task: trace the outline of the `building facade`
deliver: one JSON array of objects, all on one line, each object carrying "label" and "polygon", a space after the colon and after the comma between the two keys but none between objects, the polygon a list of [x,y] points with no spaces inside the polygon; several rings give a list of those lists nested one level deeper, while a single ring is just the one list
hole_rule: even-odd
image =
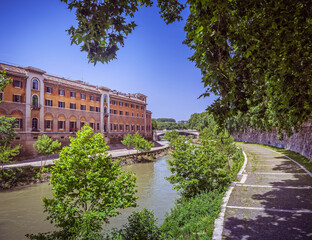
[{"label": "building facade", "polygon": [[87,124],[93,128],[95,132],[100,132],[104,134],[106,143],[119,143],[125,134],[138,132],[147,139],[152,139],[151,112],[147,110],[147,96],[139,93],[131,94],[126,94],[101,86],[96,86],[88,84],[78,80],[74,81],[51,75],[40,69],[32,67],[22,67],[9,65],[0,63],[0,69],[6,69],[7,76],[13,79],[13,82],[6,87],[3,92],[0,92],[0,116],[13,117],[17,119],[17,129],[18,135],[13,143],[22,145],[22,153],[29,155],[34,155],[32,144],[37,140],[40,135],[45,134],[60,141],[64,144],[69,143],[69,136],[74,136],[77,131]]}]

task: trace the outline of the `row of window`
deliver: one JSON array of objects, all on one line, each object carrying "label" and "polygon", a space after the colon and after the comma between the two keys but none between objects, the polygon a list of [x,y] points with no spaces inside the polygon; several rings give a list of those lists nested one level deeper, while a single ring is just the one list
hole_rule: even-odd
[{"label": "row of window", "polygon": [[[124,112],[121,110],[120,109],[118,113],[118,110],[116,110],[110,109],[110,114],[113,114],[118,115],[119,112],[119,115],[123,116],[124,114]],[[129,112],[127,111],[126,110],[125,115],[125,116],[129,116]],[[131,116],[134,116],[134,113],[132,112]],[[139,113],[137,113],[136,116],[139,117]],[[141,115],[143,119],[144,115],[144,114]]]},{"label": "row of window", "polygon": [[[130,125],[115,124],[111,124],[111,131],[130,131]],[[70,132],[74,132],[78,130],[77,126],[77,122],[73,121],[69,121],[69,130]],[[45,120],[44,123],[44,128],[48,130],[52,130],[53,128],[53,120]],[[16,118],[15,127],[15,128],[20,129],[24,128],[23,127],[23,119],[19,118]],[[38,119],[33,117],[32,122],[32,130],[38,130]],[[57,125],[58,130],[65,130],[65,121],[61,120],[59,120]],[[89,126],[95,130],[100,130],[100,124],[91,122],[90,121]],[[131,125],[131,131],[135,131],[135,125]],[[81,122],[80,124],[80,128],[82,128],[85,124],[85,122]],[[138,124],[136,127],[136,131],[140,131],[140,127]],[[148,131],[150,130],[150,126],[147,126],[146,129]],[[144,131],[144,126],[141,126],[141,131]],[[104,130],[106,133],[106,123],[104,126]]]},{"label": "row of window", "polygon": [[[89,106],[89,111],[101,112],[100,111],[100,107]],[[53,100],[47,99],[45,99],[45,105],[47,106],[51,106],[49,107],[53,106]],[[58,107],[61,108],[65,108],[65,102],[63,101],[58,101]],[[72,109],[77,109],[77,104],[75,103],[70,103],[69,108]],[[86,110],[86,105],[82,104],[80,104],[80,110]],[[104,109],[105,111],[105,108]]]},{"label": "row of window", "polygon": [[[110,100],[110,104],[112,105],[116,105],[116,106],[118,105],[118,101],[112,100]],[[130,104],[131,109],[132,108],[136,107],[136,109],[139,109],[140,107],[139,105]],[[122,101],[119,101],[119,106],[121,106],[121,108],[124,104]],[[125,108],[126,107],[129,107],[129,103],[125,103]],[[144,106],[141,106],[141,111],[142,110],[144,110]]]},{"label": "row of window", "polygon": [[[95,100],[96,102],[100,102],[100,96],[98,96],[90,95],[89,98],[90,101],[94,101]],[[61,96],[65,96],[65,89],[63,89],[59,88],[58,91],[58,95]],[[53,87],[47,86],[46,89],[46,93],[48,93],[52,94],[53,92]],[[77,96],[75,91],[70,91],[70,97],[72,98],[76,98],[76,96]],[[80,98],[81,100],[85,100],[86,98],[86,94],[84,93],[80,93]],[[105,95],[104,97],[104,101],[105,103],[107,98]]]},{"label": "row of window", "polygon": [[[140,126],[138,125],[134,126],[136,125],[130,125],[114,124],[110,124],[110,130],[112,131],[140,131]],[[144,131],[144,126],[141,126],[141,131]],[[131,130],[130,129],[131,126]]]}]

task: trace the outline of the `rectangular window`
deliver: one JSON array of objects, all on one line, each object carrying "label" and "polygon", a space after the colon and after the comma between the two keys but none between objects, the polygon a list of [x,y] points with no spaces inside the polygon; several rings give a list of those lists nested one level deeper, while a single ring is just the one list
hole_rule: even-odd
[{"label": "rectangular window", "polygon": [[110,114],[112,114],[112,109],[110,109]]},{"label": "rectangular window", "polygon": [[70,93],[70,97],[73,98],[77,97],[76,96],[76,92],[72,91]]},{"label": "rectangular window", "polygon": [[70,103],[70,109],[76,109],[76,104],[74,103]]},{"label": "rectangular window", "polygon": [[127,103],[125,103],[125,107],[129,107],[129,104]]},{"label": "rectangular window", "polygon": [[119,104],[119,106],[123,106],[123,102],[120,101]]},{"label": "rectangular window", "polygon": [[21,95],[17,95],[13,94],[13,102],[22,102],[22,99]]},{"label": "rectangular window", "polygon": [[141,110],[144,110],[144,106],[141,106]]},{"label": "rectangular window", "polygon": [[94,96],[92,95],[90,95],[90,101],[94,101]]},{"label": "rectangular window", "polygon": [[142,117],[143,119],[143,115],[142,113]]},{"label": "rectangular window", "polygon": [[114,105],[116,105],[117,107],[118,102],[116,101],[114,101]]},{"label": "rectangular window", "polygon": [[48,129],[52,129],[52,120],[45,120],[45,128]]},{"label": "rectangular window", "polygon": [[94,111],[94,106],[90,106],[90,111]]},{"label": "rectangular window", "polygon": [[114,131],[117,131],[118,129],[117,124],[114,124]]},{"label": "rectangular window", "polygon": [[126,125],[126,131],[129,131],[129,125]]},{"label": "rectangular window", "polygon": [[131,104],[131,108],[134,108],[134,104]]},{"label": "rectangular window", "polygon": [[3,92],[0,92],[0,101],[3,101]]},{"label": "rectangular window", "polygon": [[98,107],[96,107],[96,112],[100,112],[100,108]]},{"label": "rectangular window", "polygon": [[136,105],[136,109],[139,109],[139,107],[140,106]]},{"label": "rectangular window", "polygon": [[114,114],[117,114],[117,110],[114,110]]},{"label": "rectangular window", "polygon": [[132,116],[134,116],[134,113],[132,111]]},{"label": "rectangular window", "polygon": [[124,129],[123,125],[119,125],[119,130],[122,131],[123,131],[123,127]]},{"label": "rectangular window", "polygon": [[129,116],[129,112],[125,112],[125,115],[128,116]]},{"label": "rectangular window", "polygon": [[18,88],[22,88],[22,81],[18,80],[13,80],[13,87]]},{"label": "rectangular window", "polygon": [[137,125],[137,131],[140,131],[140,126]]},{"label": "rectangular window", "polygon": [[96,98],[96,102],[100,102],[100,97],[98,95]]},{"label": "rectangular window", "polygon": [[141,126],[141,130],[144,131],[144,126]]},{"label": "rectangular window", "polygon": [[90,126],[93,130],[94,128],[94,123],[92,122],[90,122]]},{"label": "rectangular window", "polygon": [[48,93],[52,94],[53,90],[53,88],[48,86],[46,88],[46,93]]},{"label": "rectangular window", "polygon": [[80,124],[81,128],[85,125],[85,122],[81,122]]},{"label": "rectangular window", "polygon": [[49,99],[45,99],[45,105],[48,106],[53,106],[53,101]]},{"label": "rectangular window", "polygon": [[15,127],[15,128],[20,129],[24,128],[23,127],[23,119],[19,118],[16,118]]},{"label": "rectangular window", "polygon": [[121,115],[123,115],[123,111],[119,111],[119,115],[123,116]]},{"label": "rectangular window", "polygon": [[134,125],[131,125],[131,131],[134,131]]},{"label": "rectangular window", "polygon": [[104,103],[108,102],[107,101],[107,97],[108,96],[104,95]]},{"label": "rectangular window", "polygon": [[65,96],[65,90],[63,89],[59,89],[59,96]]},{"label": "rectangular window", "polygon": [[97,123],[97,130],[100,130],[100,125],[101,124]]},{"label": "rectangular window", "polygon": [[139,117],[139,114],[137,112],[137,117]]},{"label": "rectangular window", "polygon": [[81,103],[81,109],[79,110],[86,110],[86,105],[82,105]]},{"label": "rectangular window", "polygon": [[69,126],[70,124],[69,128],[70,126],[70,132],[76,132],[77,129],[76,128],[77,125],[76,122],[72,121],[70,121]]},{"label": "rectangular window", "polygon": [[58,129],[65,129],[65,121],[58,121]]},{"label": "rectangular window", "polygon": [[58,102],[58,107],[61,108],[65,108],[65,102],[61,101]]},{"label": "rectangular window", "polygon": [[86,97],[84,93],[81,93],[81,99],[84,100],[86,99]]}]

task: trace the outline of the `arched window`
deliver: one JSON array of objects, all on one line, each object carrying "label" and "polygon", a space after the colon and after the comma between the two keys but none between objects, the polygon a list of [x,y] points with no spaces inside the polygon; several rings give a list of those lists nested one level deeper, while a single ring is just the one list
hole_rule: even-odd
[{"label": "arched window", "polygon": [[38,108],[39,106],[39,100],[37,95],[33,95],[32,98],[32,107],[34,108]]},{"label": "arched window", "polygon": [[104,103],[108,102],[107,101],[107,97],[108,96],[104,95]]},{"label": "arched window", "polygon": [[32,121],[32,131],[38,131],[38,119],[37,118],[33,118]]},{"label": "arched window", "polygon": [[37,90],[39,90],[39,84],[37,79],[33,79],[32,82],[32,89]]}]

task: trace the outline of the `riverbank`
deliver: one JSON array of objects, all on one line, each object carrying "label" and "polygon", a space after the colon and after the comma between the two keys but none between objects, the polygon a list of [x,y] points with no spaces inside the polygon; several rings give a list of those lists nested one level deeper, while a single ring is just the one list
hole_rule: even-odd
[{"label": "riverbank", "polygon": [[[48,182],[50,177],[50,166],[54,166],[54,161],[59,159],[49,159],[47,160],[39,160],[22,162],[20,163],[3,165],[3,169],[1,169],[0,174],[0,191],[17,188],[40,183]],[[164,142],[158,143],[158,147],[153,147],[150,151],[146,152],[138,152],[137,150],[122,148],[124,149],[117,149],[109,151],[108,152],[111,156],[113,160],[118,160],[121,166],[125,166],[140,163],[147,163],[152,161],[157,158],[164,156],[167,152],[169,148],[168,142],[162,141]]]}]

